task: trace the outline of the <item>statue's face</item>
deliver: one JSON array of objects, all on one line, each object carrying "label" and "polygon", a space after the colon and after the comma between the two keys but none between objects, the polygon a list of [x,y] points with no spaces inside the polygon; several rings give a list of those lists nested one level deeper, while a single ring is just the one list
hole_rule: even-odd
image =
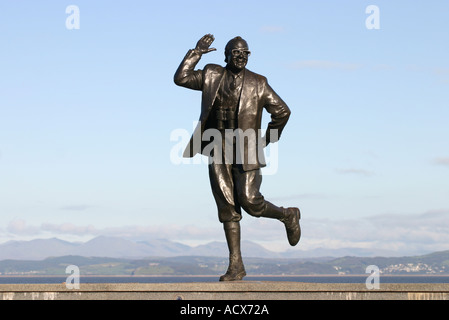
[{"label": "statue's face", "polygon": [[237,71],[241,71],[242,70],[246,67],[250,53],[247,46],[246,42],[242,41],[238,41],[233,45],[231,49],[228,53],[227,59],[229,66],[233,69]]}]

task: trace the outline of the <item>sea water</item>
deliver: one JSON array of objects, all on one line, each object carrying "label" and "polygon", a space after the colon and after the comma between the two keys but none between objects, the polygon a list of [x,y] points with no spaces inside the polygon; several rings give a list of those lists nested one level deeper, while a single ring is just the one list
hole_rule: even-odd
[{"label": "sea water", "polygon": [[[217,282],[220,276],[86,276],[80,275],[80,283],[172,283],[207,282]],[[294,282],[317,283],[365,283],[368,275],[353,275],[349,276],[345,275],[335,276],[336,275],[322,276],[246,276],[243,281],[285,281]],[[380,275],[380,283],[449,283],[449,276],[425,275]],[[67,276],[0,276],[0,284],[56,284],[66,282]]]}]

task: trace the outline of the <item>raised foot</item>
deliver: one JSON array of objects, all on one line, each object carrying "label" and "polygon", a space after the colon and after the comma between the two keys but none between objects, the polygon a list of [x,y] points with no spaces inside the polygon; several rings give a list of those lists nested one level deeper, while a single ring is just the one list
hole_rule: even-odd
[{"label": "raised foot", "polygon": [[289,243],[291,246],[295,246],[299,241],[301,236],[301,231],[299,223],[300,217],[300,211],[299,209],[294,207],[289,207],[291,208],[287,208],[285,213],[285,217],[283,221],[285,225],[287,236]]}]

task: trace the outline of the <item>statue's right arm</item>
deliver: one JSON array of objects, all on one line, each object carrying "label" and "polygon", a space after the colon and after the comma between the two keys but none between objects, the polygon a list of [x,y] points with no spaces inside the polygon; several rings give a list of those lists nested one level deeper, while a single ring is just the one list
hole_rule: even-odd
[{"label": "statue's right arm", "polygon": [[189,50],[177,70],[174,77],[174,81],[177,85],[196,90],[202,90],[203,79],[203,75],[201,70],[194,71],[195,66],[199,61],[202,55],[217,50],[214,48],[210,48],[210,46],[214,40],[214,36],[211,34],[205,34],[197,43],[195,49]]},{"label": "statue's right arm", "polygon": [[199,51],[195,49],[190,49],[187,53],[183,60],[179,66],[174,76],[174,81],[176,85],[184,87],[195,90],[202,90],[202,85],[203,81],[202,76],[202,70],[194,70],[202,55]]}]

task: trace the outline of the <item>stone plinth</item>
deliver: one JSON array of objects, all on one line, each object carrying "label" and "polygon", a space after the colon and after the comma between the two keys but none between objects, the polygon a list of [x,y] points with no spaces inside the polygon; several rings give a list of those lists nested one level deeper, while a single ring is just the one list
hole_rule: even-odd
[{"label": "stone plinth", "polygon": [[65,284],[0,284],[0,299],[7,300],[241,300],[355,300],[449,300],[449,284],[380,284],[380,289],[368,290],[364,284],[336,284],[316,283],[239,281],[226,283],[219,282],[213,283],[153,283],[149,284],[135,283],[104,283],[98,284],[80,283],[80,289],[68,289]]}]

